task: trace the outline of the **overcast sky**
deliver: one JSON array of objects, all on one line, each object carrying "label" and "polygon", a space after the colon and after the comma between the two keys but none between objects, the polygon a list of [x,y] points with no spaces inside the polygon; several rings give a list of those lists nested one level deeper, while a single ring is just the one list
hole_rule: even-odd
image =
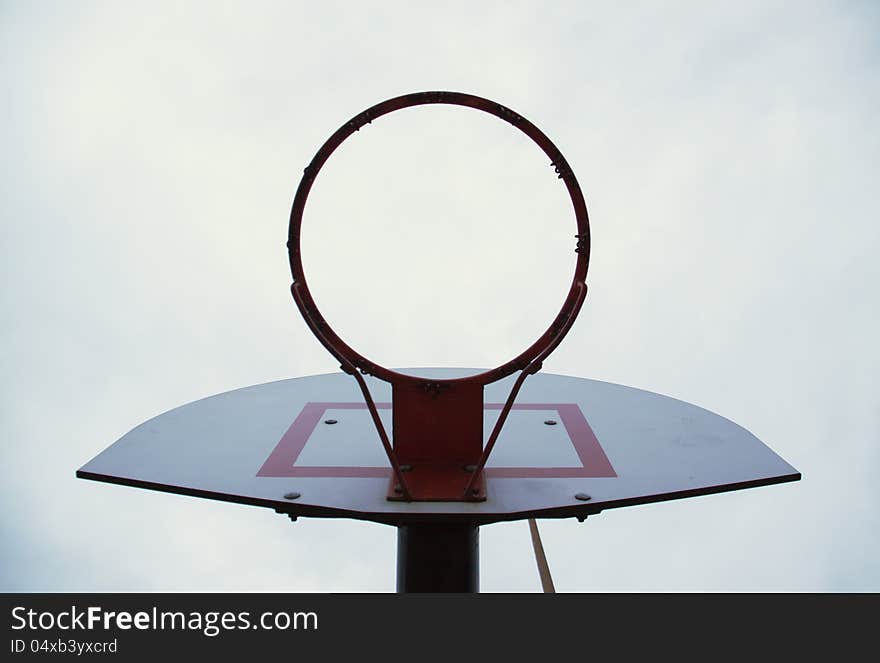
[{"label": "overcast sky", "polygon": [[[18,1],[0,3],[2,307],[0,590],[114,590],[393,591],[395,542],[394,528],[355,521],[289,520],[261,509],[77,480],[75,470],[138,423],[185,402],[250,384],[337,370],[337,365],[308,331],[291,300],[285,246],[289,208],[303,168],[335,128],[375,102],[413,91],[445,88],[488,97],[515,109],[543,129],[565,154],[585,192],[594,236],[589,295],[579,320],[544,370],[644,388],[695,403],[742,424],[803,473],[802,482],[606,512],[587,520],[540,521],[547,555],[558,591],[631,590],[880,590],[880,411],[878,167],[880,163],[880,12],[873,2],[777,3],[412,2],[60,3]],[[329,321],[364,354],[386,365],[493,366],[515,355],[545,328],[564,297],[572,271],[574,222],[562,188],[543,155],[509,126],[467,108],[403,110],[356,134],[327,165],[309,203],[302,242],[312,289]],[[482,528],[482,590],[540,591],[525,522]]]}]

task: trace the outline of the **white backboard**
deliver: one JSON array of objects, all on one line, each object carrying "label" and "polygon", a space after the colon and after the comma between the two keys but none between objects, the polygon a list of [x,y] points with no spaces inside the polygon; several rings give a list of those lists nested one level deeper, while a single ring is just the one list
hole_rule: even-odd
[{"label": "white backboard", "polygon": [[[487,499],[483,502],[399,502],[386,499],[391,470],[354,379],[341,373],[285,380],[234,390],[181,406],[136,427],[80,469],[77,477],[220,500],[272,507],[295,516],[344,517],[396,524],[439,517],[485,523],[529,517],[582,517],[612,508],[798,480],[801,474],[748,431],[723,417],[696,406],[646,391],[599,381],[542,373],[527,378],[487,465]],[[513,376],[485,387],[484,440],[489,432],[512,385]],[[383,381],[366,378],[387,430],[391,431],[390,386]],[[416,372],[426,377],[448,378],[474,373],[474,369],[421,369]]]}]

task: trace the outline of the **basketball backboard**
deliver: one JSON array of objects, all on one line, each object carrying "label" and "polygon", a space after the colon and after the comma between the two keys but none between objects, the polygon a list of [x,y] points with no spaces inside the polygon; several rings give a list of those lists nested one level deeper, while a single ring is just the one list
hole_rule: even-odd
[{"label": "basketball backboard", "polygon": [[[340,373],[289,379],[235,390],[186,404],[139,425],[78,470],[77,477],[206,498],[270,507],[293,516],[344,517],[397,525],[419,522],[458,520],[476,525],[526,518],[581,518],[608,509],[797,480],[800,474],[747,430],[703,408],[654,393],[600,381],[540,373],[525,381],[486,467],[486,499],[482,501],[394,501],[386,495],[392,471],[356,382]],[[491,429],[514,377],[485,386],[483,435]],[[392,429],[390,386],[384,381],[367,377],[385,427]],[[446,380],[475,372],[469,369],[419,369],[420,375]]]}]

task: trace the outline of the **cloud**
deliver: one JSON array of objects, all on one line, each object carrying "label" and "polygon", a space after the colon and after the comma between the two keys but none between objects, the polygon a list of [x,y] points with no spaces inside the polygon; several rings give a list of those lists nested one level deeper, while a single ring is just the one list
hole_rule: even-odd
[{"label": "cloud", "polygon": [[[348,522],[291,524],[271,512],[77,481],[73,470],[139,422],[194,398],[268,380],[336,370],[336,365],[304,327],[290,299],[285,244],[290,203],[303,168],[326,137],[353,114],[387,97],[422,89],[458,89],[498,100],[533,120],[563,150],[586,193],[594,240],[587,305],[568,338],[546,364],[549,371],[631,384],[695,402],[745,425],[805,474],[801,483],[605,513],[586,522],[541,523],[558,589],[877,590],[878,517],[870,469],[878,463],[876,267],[878,157],[875,17],[869,4],[789,8],[781,3],[638,5],[529,2],[366,7],[290,4],[159,5],[148,12],[128,5],[89,3],[5,7],[0,62],[8,94],[3,109],[2,364],[7,380],[2,396],[3,497],[4,589],[392,589],[393,529]],[[567,286],[573,225],[549,165],[505,125],[458,109],[396,115],[361,132],[329,163],[307,211],[315,282],[341,332],[390,363],[490,364],[517,351],[548,323]],[[483,535],[484,590],[538,589],[522,523],[486,528]]]}]

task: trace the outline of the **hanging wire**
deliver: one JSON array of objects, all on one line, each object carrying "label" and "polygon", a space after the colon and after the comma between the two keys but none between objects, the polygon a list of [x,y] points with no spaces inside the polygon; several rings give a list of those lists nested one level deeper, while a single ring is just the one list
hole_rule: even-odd
[{"label": "hanging wire", "polygon": [[535,519],[528,519],[530,533],[540,578],[542,587],[544,593],[555,593],[555,587],[554,587],[549,567],[541,540],[537,524]]}]

